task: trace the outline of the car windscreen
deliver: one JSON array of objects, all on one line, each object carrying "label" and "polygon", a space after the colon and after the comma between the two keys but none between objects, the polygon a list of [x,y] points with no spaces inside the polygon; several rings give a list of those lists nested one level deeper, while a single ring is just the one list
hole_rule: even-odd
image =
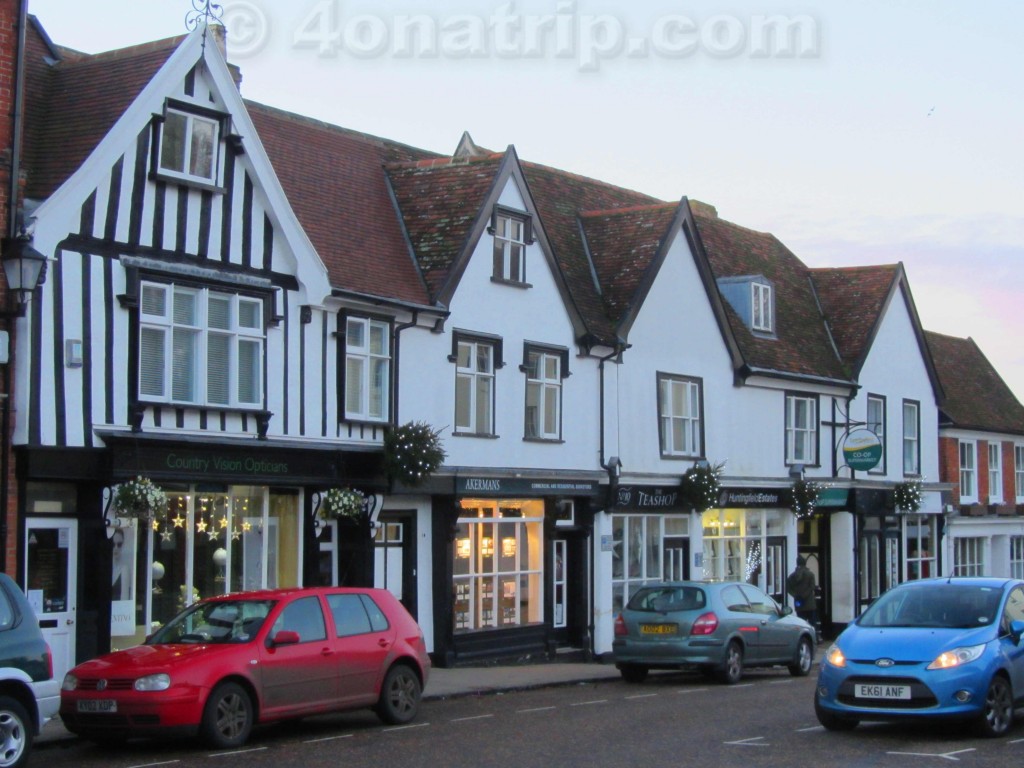
[{"label": "car windscreen", "polygon": [[267,600],[232,600],[197,603],[181,612],[149,638],[145,644],[244,643],[252,640],[277,601]]},{"label": "car windscreen", "polygon": [[994,587],[937,582],[933,584],[890,590],[873,603],[857,621],[858,625],[866,627],[895,627],[972,628],[990,625],[997,620],[1003,590]]},{"label": "car windscreen", "polygon": [[630,600],[627,607],[631,610],[642,611],[669,612],[703,609],[708,602],[703,588],[692,586],[670,586],[640,588]]}]

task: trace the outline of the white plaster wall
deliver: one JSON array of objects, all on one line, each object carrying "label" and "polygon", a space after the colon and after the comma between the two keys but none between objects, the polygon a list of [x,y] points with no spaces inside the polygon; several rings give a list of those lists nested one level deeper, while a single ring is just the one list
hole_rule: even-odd
[{"label": "white plaster wall", "polygon": [[855,574],[852,563],[852,555],[856,543],[854,539],[854,518],[851,512],[834,512],[829,518],[831,538],[831,551],[833,555],[831,563],[832,594],[832,621],[839,623],[847,623],[853,620],[857,614],[855,592]]},{"label": "white plaster wall", "polygon": [[[574,330],[539,240],[526,248],[527,282],[533,287],[527,289],[491,282],[493,238],[485,232],[480,238],[451,303],[451,314],[441,335],[424,329],[408,329],[401,334],[399,421],[423,420],[441,429],[449,466],[598,470],[599,429],[597,361],[577,356]],[[497,439],[451,436],[454,427],[455,365],[447,359],[452,353],[452,332],[458,330],[501,337],[505,363],[495,374],[496,399],[495,420]],[[563,379],[562,412],[562,443],[523,441],[526,376],[519,368],[523,361],[524,341],[569,349],[570,376]],[[500,197],[501,204],[518,209],[525,208],[514,180],[510,179]]]}]

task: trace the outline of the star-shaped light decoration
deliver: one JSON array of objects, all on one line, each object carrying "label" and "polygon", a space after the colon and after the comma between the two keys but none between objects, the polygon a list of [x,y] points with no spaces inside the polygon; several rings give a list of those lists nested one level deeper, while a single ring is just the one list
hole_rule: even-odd
[{"label": "star-shaped light decoration", "polygon": [[251,530],[251,523],[247,521],[242,522],[242,527],[243,531],[247,532]]},{"label": "star-shaped light decoration", "polygon": [[232,530],[231,536],[232,540],[239,540],[241,535],[241,531],[237,528],[236,528]]},{"label": "star-shaped light decoration", "polygon": [[219,532],[216,528],[212,527],[207,532],[208,537],[211,542],[217,540],[219,536]]},{"label": "star-shaped light decoration", "polygon": [[166,529],[161,532],[161,540],[164,542],[168,542],[172,541],[173,537],[173,529]]},{"label": "star-shaped light decoration", "polygon": [[227,529],[229,522],[227,516],[222,516],[218,521],[220,529]]},{"label": "star-shaped light decoration", "polygon": [[200,519],[196,526],[197,531],[201,533],[206,531],[208,525],[205,519]]},{"label": "star-shaped light decoration", "polygon": [[181,516],[180,511],[172,521],[175,528],[183,528],[187,520]]},{"label": "star-shaped light decoration", "polygon": [[159,532],[160,528],[160,521],[156,519],[154,519],[151,524],[153,532]]}]

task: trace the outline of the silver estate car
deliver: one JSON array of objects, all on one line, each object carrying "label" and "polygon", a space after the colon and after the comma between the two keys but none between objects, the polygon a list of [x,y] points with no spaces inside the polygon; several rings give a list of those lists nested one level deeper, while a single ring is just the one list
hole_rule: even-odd
[{"label": "silver estate car", "polygon": [[793,676],[805,676],[810,672],[814,658],[815,630],[810,624],[794,615],[790,606],[783,607],[758,587],[739,582],[675,582],[646,585],[637,591],[616,619],[613,652],[616,665],[627,682],[641,683],[651,669],[699,669],[729,684],[737,683],[742,677],[744,667],[786,665]]}]

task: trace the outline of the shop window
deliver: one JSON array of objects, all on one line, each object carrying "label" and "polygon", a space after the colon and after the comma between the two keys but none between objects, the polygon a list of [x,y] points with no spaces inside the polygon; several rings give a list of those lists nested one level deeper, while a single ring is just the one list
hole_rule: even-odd
[{"label": "shop window", "polygon": [[798,464],[817,466],[818,462],[818,430],[817,397],[787,393],[786,397],[785,430],[785,460],[787,465]]},{"label": "shop window", "polygon": [[357,317],[348,317],[345,322],[346,327],[344,356],[345,360],[344,385],[345,419],[386,422],[389,417],[390,372],[391,368],[390,341],[391,328],[388,322]]},{"label": "shop window", "polygon": [[959,474],[960,484],[960,503],[977,502],[976,465],[976,446],[974,442],[962,441],[959,444],[960,468]]},{"label": "shop window", "polygon": [[953,576],[984,576],[984,551],[985,539],[981,537],[959,537],[954,539],[954,561]]},{"label": "shop window", "polygon": [[935,543],[937,539],[937,521],[935,515],[921,515],[912,514],[905,515],[903,520],[906,540],[906,579],[911,580],[927,578],[938,575]]},{"label": "shop window", "polygon": [[712,509],[701,514],[703,534],[703,578],[712,581],[738,581],[752,583],[774,596],[782,596],[785,574],[784,538],[786,527],[781,509]]},{"label": "shop window", "polygon": [[909,476],[920,476],[920,408],[917,402],[904,400],[903,405],[903,474]]},{"label": "shop window", "polygon": [[997,442],[988,442],[988,478],[989,482],[988,489],[989,493],[988,500],[989,504],[998,504],[1003,502],[1001,450],[1001,443]]},{"label": "shop window", "polygon": [[869,471],[875,474],[886,474],[886,468],[886,401],[884,397],[876,395],[869,395],[867,399],[866,428],[877,436],[882,447],[882,455],[881,460],[877,466]]},{"label": "shop window", "polygon": [[142,283],[140,305],[139,396],[143,400],[229,407],[255,408],[262,404],[264,340],[263,303],[261,299],[214,291],[209,289],[157,283]]},{"label": "shop window", "polygon": [[159,128],[159,140],[157,170],[158,175],[210,185],[216,184],[218,174],[220,138],[220,117],[197,111],[169,107]]},{"label": "shop window", "polygon": [[1010,577],[1014,579],[1024,579],[1024,536],[1010,536]]},{"label": "shop window", "polygon": [[459,633],[506,628],[543,623],[543,594],[543,502],[539,500],[486,500],[466,499],[461,501],[453,554],[454,632]]},{"label": "shop window", "polygon": [[658,374],[658,402],[660,447],[662,457],[699,457],[703,455],[703,421],[702,384],[700,380],[687,377]]},{"label": "shop window", "polygon": [[551,350],[540,348],[527,347],[525,353],[525,361],[522,369],[526,376],[526,399],[524,436],[529,439],[557,440],[561,439],[562,413],[562,383],[567,374],[568,352],[564,350]]},{"label": "shop window", "polygon": [[614,515],[612,519],[613,540],[612,567],[613,615],[617,615],[636,591],[647,583],[669,579],[665,571],[666,555],[672,565],[676,565],[679,557],[680,538],[686,538],[684,523],[671,523],[668,531],[676,539],[666,538],[665,529],[668,519],[660,515]]}]

